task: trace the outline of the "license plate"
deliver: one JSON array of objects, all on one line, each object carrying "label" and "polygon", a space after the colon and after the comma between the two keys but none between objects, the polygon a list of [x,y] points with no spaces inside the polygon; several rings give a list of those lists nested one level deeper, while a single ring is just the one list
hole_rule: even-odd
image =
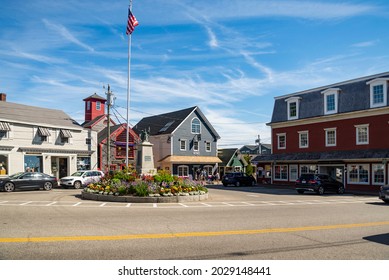
[{"label": "license plate", "polygon": [[306,182],[306,180],[302,180],[302,183],[305,184]]}]

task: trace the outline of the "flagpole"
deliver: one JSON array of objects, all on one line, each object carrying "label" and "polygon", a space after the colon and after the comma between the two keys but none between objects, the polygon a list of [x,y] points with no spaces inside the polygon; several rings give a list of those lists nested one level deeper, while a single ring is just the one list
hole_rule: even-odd
[{"label": "flagpole", "polygon": [[[129,121],[130,101],[130,88],[131,84],[130,80],[131,74],[131,42],[132,34],[130,33],[128,37],[128,71],[127,90],[127,114],[126,119],[127,117],[126,138],[126,161],[125,159],[126,169],[127,169],[129,165]],[[130,0],[129,4],[129,8],[131,12],[132,10],[132,0]]]}]

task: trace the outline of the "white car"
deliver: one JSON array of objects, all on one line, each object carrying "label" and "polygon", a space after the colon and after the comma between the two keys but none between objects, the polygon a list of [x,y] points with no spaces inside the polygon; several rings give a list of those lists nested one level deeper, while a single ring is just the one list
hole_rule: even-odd
[{"label": "white car", "polygon": [[100,171],[94,170],[87,170],[83,171],[78,171],[74,173],[70,176],[64,177],[59,180],[59,185],[66,188],[69,187],[73,187],[76,189],[78,189],[91,183],[99,182],[104,175],[104,173]]}]

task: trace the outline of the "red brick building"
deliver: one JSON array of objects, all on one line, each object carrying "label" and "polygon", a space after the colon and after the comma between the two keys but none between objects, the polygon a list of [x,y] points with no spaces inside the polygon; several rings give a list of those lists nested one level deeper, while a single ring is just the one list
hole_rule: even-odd
[{"label": "red brick building", "polygon": [[344,183],[347,191],[359,191],[378,192],[379,186],[388,183],[389,135],[389,119],[388,90],[389,72],[387,72],[295,93],[275,98],[272,120],[269,125],[272,131],[272,154],[268,156],[258,156],[254,160],[262,170],[268,170],[271,174],[272,183],[283,184],[294,184],[295,180],[303,173],[325,173]]}]

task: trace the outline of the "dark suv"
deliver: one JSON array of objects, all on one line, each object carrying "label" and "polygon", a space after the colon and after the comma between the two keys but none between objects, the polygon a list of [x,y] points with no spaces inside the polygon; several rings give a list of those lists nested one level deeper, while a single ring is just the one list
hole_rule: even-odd
[{"label": "dark suv", "polygon": [[296,182],[295,185],[296,190],[300,195],[306,191],[310,191],[315,192],[320,195],[324,194],[325,192],[330,191],[336,192],[339,194],[343,194],[345,191],[344,184],[336,180],[326,174],[302,174]]},{"label": "dark suv", "polygon": [[256,181],[254,177],[240,172],[234,172],[230,173],[227,173],[223,176],[222,181],[222,182],[224,186],[233,185],[237,186],[246,185],[252,186],[256,185]]}]

